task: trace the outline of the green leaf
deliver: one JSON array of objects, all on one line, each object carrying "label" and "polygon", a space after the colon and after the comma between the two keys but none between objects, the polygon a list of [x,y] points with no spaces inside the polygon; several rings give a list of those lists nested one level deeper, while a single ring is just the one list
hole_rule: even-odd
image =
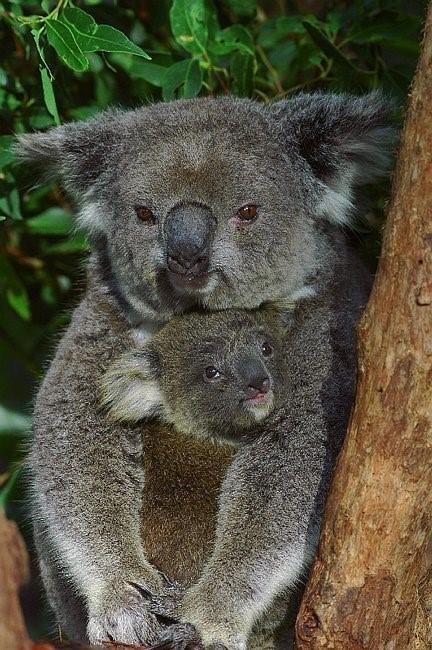
[{"label": "green leaf", "polygon": [[88,53],[100,51],[108,52],[127,53],[148,59],[152,58],[138,46],[134,43],[121,31],[109,25],[98,25],[90,15],[79,9],[74,7],[66,9],[62,15],[65,21],[64,25],[69,25],[78,44],[82,51]]},{"label": "green leaf", "polygon": [[183,88],[182,95],[185,98],[191,98],[197,96],[201,90],[203,78],[202,70],[198,60],[190,60],[189,66],[186,73],[186,76]]},{"label": "green leaf", "polygon": [[[128,75],[132,78],[139,79],[143,79],[148,82],[157,87],[162,87],[165,75],[168,68],[158,64],[146,61],[136,59],[131,61],[127,68]],[[116,58],[114,61],[117,62]],[[122,63],[122,67],[124,67]]]},{"label": "green leaf", "polygon": [[188,71],[190,63],[190,59],[186,59],[171,65],[166,71],[162,86],[162,92],[164,101],[169,101],[174,98],[174,94],[177,88],[184,84]]},{"label": "green leaf", "polygon": [[343,54],[330,40],[321,29],[318,28],[315,23],[309,20],[304,20],[303,24],[313,41],[322,51],[326,56],[344,67],[351,69],[353,71],[358,72],[348,59]]},{"label": "green leaf", "polygon": [[215,41],[210,44],[209,48],[210,52],[219,55],[224,55],[236,50],[254,56],[255,53],[252,35],[250,33],[246,28],[240,25],[234,25],[223,30],[218,31],[215,36]]},{"label": "green leaf", "polygon": [[79,46],[73,33],[68,25],[58,20],[48,19],[45,22],[47,29],[47,35],[49,43],[53,46],[61,60],[69,67],[75,71],[80,72],[85,71],[88,67],[88,60]]},{"label": "green leaf", "polygon": [[0,507],[4,509],[10,499],[11,494],[14,488],[18,478],[20,474],[20,469],[15,469],[11,474],[5,485],[1,488],[0,493]]},{"label": "green leaf", "polygon": [[[18,190],[16,186],[12,185],[12,189],[4,192],[3,196],[0,195],[0,212],[6,215],[12,219],[17,221],[22,219],[21,209],[20,204],[20,196]],[[12,175],[6,172],[6,179],[11,183],[16,183]]]},{"label": "green leaf", "polygon": [[29,320],[31,315],[30,310],[30,305],[27,291],[25,287],[6,258],[4,256],[0,256],[0,291],[4,294],[9,305],[23,320]]},{"label": "green leaf", "polygon": [[55,122],[58,126],[60,123],[60,119],[54,94],[53,85],[47,70],[45,67],[40,66],[40,72],[42,84],[44,101],[47,109],[50,114],[54,119]]},{"label": "green leaf", "polygon": [[252,94],[254,85],[254,75],[255,61],[254,57],[237,52],[232,55],[230,62],[230,70],[234,80],[233,91],[240,96],[249,96]]},{"label": "green leaf", "polygon": [[209,39],[217,29],[217,21],[214,7],[204,0],[174,0],[170,12],[171,29],[175,39],[184,49],[194,55],[203,55],[207,50],[207,45]]},{"label": "green leaf", "polygon": [[82,233],[78,233],[70,238],[57,244],[55,244],[44,246],[43,253],[47,255],[64,255],[84,252],[89,250],[89,245],[86,236]]},{"label": "green leaf", "polygon": [[66,20],[69,23],[81,34],[92,35],[96,32],[97,28],[97,24],[93,17],[89,14],[83,11],[77,7],[68,7],[63,11],[62,15]]},{"label": "green leaf", "polygon": [[14,161],[14,157],[10,150],[10,146],[14,141],[14,137],[7,135],[0,135],[0,169],[5,167]]},{"label": "green leaf", "polygon": [[262,47],[267,48],[274,47],[277,43],[290,34],[302,34],[306,31],[302,21],[303,20],[301,16],[282,16],[278,18],[271,18],[262,23],[258,35],[258,42]]},{"label": "green leaf", "polygon": [[257,8],[257,0],[225,0],[226,4],[231,8],[236,15],[241,16],[251,16],[255,15]]},{"label": "green leaf", "polygon": [[12,411],[0,404],[0,436],[5,434],[16,433],[25,433],[30,428],[31,420],[29,417],[15,411]]},{"label": "green leaf", "polygon": [[37,216],[26,220],[25,223],[26,230],[34,234],[47,235],[65,235],[69,234],[73,226],[73,222],[71,214],[58,207],[53,207],[46,210]]}]

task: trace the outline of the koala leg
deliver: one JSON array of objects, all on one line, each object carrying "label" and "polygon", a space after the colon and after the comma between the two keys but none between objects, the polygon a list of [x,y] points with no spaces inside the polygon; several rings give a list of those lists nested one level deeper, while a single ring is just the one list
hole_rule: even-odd
[{"label": "koala leg", "polygon": [[84,602],[73,587],[64,569],[59,563],[55,556],[55,552],[48,542],[46,533],[35,519],[34,526],[34,539],[38,555],[40,571],[49,603],[55,614],[56,622],[60,629],[61,635],[65,634],[68,638],[83,642],[86,642],[87,615]]},{"label": "koala leg", "polygon": [[98,388],[101,376],[113,357],[130,342],[109,304],[99,304],[103,297],[88,296],[75,312],[71,326],[62,341],[37,397],[34,415],[34,435],[27,463],[31,476],[33,517],[47,538],[54,557],[65,574],[57,576],[56,589],[51,588],[46,557],[42,554],[49,595],[60,622],[68,616],[67,602],[56,595],[61,592],[58,582],[67,582],[83,601],[88,621],[86,638],[94,644],[112,640],[132,644],[155,642],[162,628],[158,618],[150,609],[150,600],[164,590],[164,580],[155,567],[147,560],[141,537],[141,513],[144,478],[142,441],[144,433],[143,428],[113,422],[100,407]]}]

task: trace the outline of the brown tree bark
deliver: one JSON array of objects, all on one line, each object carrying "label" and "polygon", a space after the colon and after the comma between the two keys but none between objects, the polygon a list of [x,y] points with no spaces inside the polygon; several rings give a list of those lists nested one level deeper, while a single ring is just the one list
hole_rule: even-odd
[{"label": "brown tree bark", "polygon": [[30,650],[31,644],[27,634],[18,598],[19,589],[28,577],[28,564],[25,546],[19,534],[15,524],[6,520],[0,507],[0,648],[11,650]]},{"label": "brown tree bark", "polygon": [[427,17],[422,50],[414,82],[401,142],[379,268],[371,297],[359,329],[359,378],[357,394],[346,441],[339,459],[325,514],[319,548],[297,621],[296,630],[297,649],[386,650],[432,649],[432,639],[426,597],[430,591],[427,545],[432,529],[432,58],[432,4]]}]

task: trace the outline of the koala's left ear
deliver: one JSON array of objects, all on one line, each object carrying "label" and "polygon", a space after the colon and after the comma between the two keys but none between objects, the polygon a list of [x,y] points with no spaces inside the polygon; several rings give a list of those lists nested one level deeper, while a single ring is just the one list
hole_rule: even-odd
[{"label": "koala's left ear", "polygon": [[86,122],[69,123],[40,133],[31,133],[19,135],[13,149],[18,161],[34,166],[45,177],[58,179],[75,198],[81,199],[83,194],[88,193],[103,173],[114,168],[117,144],[121,141],[122,123],[120,111],[108,111]]},{"label": "koala's left ear", "polygon": [[308,94],[300,94],[291,99],[275,103],[271,108],[272,113],[277,119],[287,146],[296,150],[307,162],[316,178],[323,183],[324,193],[317,211],[335,223],[346,223],[352,211],[352,195],[355,187],[372,181],[388,173],[392,146],[395,141],[395,130],[389,126],[389,119],[393,106],[378,91],[362,96],[341,95],[320,93]]}]

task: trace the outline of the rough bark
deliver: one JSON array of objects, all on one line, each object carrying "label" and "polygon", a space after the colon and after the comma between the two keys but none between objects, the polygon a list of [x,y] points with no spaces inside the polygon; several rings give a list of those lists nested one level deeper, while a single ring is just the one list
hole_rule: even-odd
[{"label": "rough bark", "polygon": [[359,329],[359,378],[357,394],[345,444],[338,462],[333,484],[327,505],[319,548],[297,621],[296,630],[297,649],[400,650],[432,648],[431,629],[427,619],[427,596],[430,591],[430,557],[427,547],[432,525],[432,154],[432,4],[427,18],[422,51],[414,82],[401,142],[379,268],[371,297]]},{"label": "rough bark", "polygon": [[31,644],[27,634],[20,606],[18,594],[20,588],[28,576],[28,564],[25,546],[14,523],[7,521],[0,507],[0,648],[11,650],[30,650]]}]

